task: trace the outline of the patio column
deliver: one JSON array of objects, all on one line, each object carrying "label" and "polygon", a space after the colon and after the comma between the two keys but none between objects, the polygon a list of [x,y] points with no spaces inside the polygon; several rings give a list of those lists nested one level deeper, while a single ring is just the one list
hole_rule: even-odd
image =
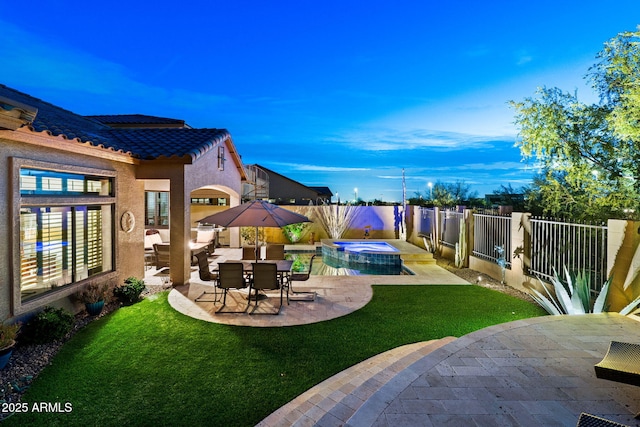
[{"label": "patio column", "polygon": [[190,218],[190,192],[185,189],[185,177],[181,167],[181,170],[173,176],[170,181],[170,278],[174,286],[181,285],[189,283],[190,277],[191,253],[189,245],[191,235]]}]

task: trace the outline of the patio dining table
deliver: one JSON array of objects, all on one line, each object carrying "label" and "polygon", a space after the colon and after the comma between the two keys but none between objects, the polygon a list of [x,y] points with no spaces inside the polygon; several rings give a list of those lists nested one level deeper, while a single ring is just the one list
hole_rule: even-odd
[{"label": "patio dining table", "polygon": [[[292,271],[293,261],[289,260],[262,260],[257,263],[275,263],[277,266],[278,279],[280,283],[280,286],[287,286],[287,296],[289,291],[288,285],[290,276]],[[253,264],[256,263],[252,261],[232,260],[228,260],[223,263],[242,263],[245,276],[251,277],[253,273]],[[266,296],[257,293],[251,297],[265,298]],[[213,271],[217,271],[216,267]]]}]

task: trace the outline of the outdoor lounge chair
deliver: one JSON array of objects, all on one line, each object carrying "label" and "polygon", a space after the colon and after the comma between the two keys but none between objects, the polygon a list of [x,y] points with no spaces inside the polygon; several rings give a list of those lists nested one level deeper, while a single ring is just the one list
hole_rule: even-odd
[{"label": "outdoor lounge chair", "polygon": [[266,313],[256,313],[259,314],[272,314],[276,315],[280,313],[283,301],[283,289],[278,278],[277,267],[276,263],[270,263],[263,262],[259,263],[253,263],[253,276],[250,288],[255,290],[255,296],[250,297],[255,299],[255,305],[253,311],[249,314],[254,314],[254,313],[258,306],[259,297],[258,292],[262,290],[275,290],[280,289],[280,304],[276,312]]},{"label": "outdoor lounge chair", "polygon": [[615,341],[611,341],[608,351],[604,358],[599,363],[594,366],[595,372],[598,378],[624,383],[637,386],[640,386],[640,345],[636,344]]},{"label": "outdoor lounge chair", "polygon": [[[594,367],[597,378],[604,379],[636,386],[640,386],[640,344],[612,341],[611,340],[609,348],[604,358],[597,364]],[[640,413],[636,413],[635,418],[640,420]]]},{"label": "outdoor lounge chair", "polygon": [[215,232],[212,227],[204,228],[206,227],[198,227],[196,233],[196,237],[193,242],[196,244],[206,244],[205,249],[208,255],[212,255],[215,251],[216,242],[215,239]]},{"label": "outdoor lounge chair", "polygon": [[223,291],[223,299],[222,306],[216,313],[245,313],[249,307],[250,299],[248,299],[248,303],[244,310],[240,311],[225,311],[226,299],[229,289],[244,289],[249,285],[244,276],[243,265],[242,263],[218,263],[218,285]]},{"label": "outdoor lounge chair", "polygon": [[[207,282],[208,281],[214,281],[214,291],[212,292],[204,291],[200,296],[195,299],[195,302],[219,302],[218,291],[218,274],[210,271],[209,266],[207,255],[205,252],[200,252],[195,255],[197,259],[199,268],[199,274],[200,280]],[[211,299],[203,299],[203,296],[208,294],[213,294],[215,298]]]},{"label": "outdoor lounge chair", "polygon": [[170,244],[166,243],[153,243],[155,261],[155,265],[157,269],[164,267],[169,267],[170,263]]},{"label": "outdoor lounge chair", "polygon": [[164,243],[161,236],[159,231],[155,229],[148,229],[145,231],[144,242],[145,251],[153,252],[153,245],[157,243],[160,244]]},{"label": "outdoor lounge chair", "polygon": [[268,244],[266,248],[266,260],[285,260],[285,253],[284,244]]},{"label": "outdoor lounge chair", "polygon": [[317,293],[313,291],[309,292],[303,292],[295,291],[292,286],[292,281],[307,281],[310,277],[312,269],[314,259],[317,255],[313,255],[310,260],[308,270],[304,273],[294,273],[290,275],[288,289],[292,295],[291,299],[295,301],[314,301]]},{"label": "outdoor lounge chair", "polygon": [[582,412],[580,415],[576,427],[629,427],[623,424],[586,413]]}]

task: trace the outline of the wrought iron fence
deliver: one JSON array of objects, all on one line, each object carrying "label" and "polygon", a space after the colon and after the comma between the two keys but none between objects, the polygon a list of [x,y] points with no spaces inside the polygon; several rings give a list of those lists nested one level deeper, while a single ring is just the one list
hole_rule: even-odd
[{"label": "wrought iron fence", "polygon": [[440,244],[450,247],[454,247],[459,240],[460,220],[464,218],[464,214],[456,211],[440,211],[440,233],[439,240]]},{"label": "wrought iron fence", "polygon": [[536,218],[531,218],[531,264],[528,274],[539,277],[544,280],[549,280],[554,276],[553,269],[562,275],[565,265],[570,272],[584,271],[589,274],[591,281],[591,291],[597,293],[607,278],[607,227],[603,225],[596,225],[569,223],[546,219]]},{"label": "wrought iron fence", "polygon": [[504,255],[507,269],[511,267],[511,216],[505,216],[481,214],[473,214],[474,225],[473,256],[498,263],[499,254],[495,247],[501,246],[504,250]]},{"label": "wrought iron fence", "polygon": [[[535,217],[530,219],[531,226],[530,245],[525,249],[530,257],[530,263],[525,273],[533,277],[538,277],[545,281],[550,281],[554,275],[554,267],[561,275],[565,265],[570,272],[584,271],[590,276],[592,293],[596,295],[607,278],[607,225],[600,225],[569,223],[557,220]],[[500,254],[496,249],[497,245],[504,247],[506,267],[510,269],[513,261],[512,234],[512,216],[481,213],[474,213],[472,217],[474,233],[472,255],[490,262],[499,263]],[[459,212],[422,208],[421,212],[420,233],[436,239],[440,245],[454,248],[459,239],[460,223],[465,214]]]}]

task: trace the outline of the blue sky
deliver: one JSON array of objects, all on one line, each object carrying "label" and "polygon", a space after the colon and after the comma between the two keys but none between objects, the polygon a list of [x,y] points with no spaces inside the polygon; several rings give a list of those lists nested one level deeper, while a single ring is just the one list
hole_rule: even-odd
[{"label": "blue sky", "polygon": [[538,86],[558,87],[578,94],[585,101],[597,101],[583,79],[605,42],[621,31],[634,30],[640,22],[639,1],[492,1],[304,1],[124,1],[98,2],[55,0],[25,6],[13,1],[0,0],[0,82],[80,114],[146,114],[184,119],[194,127],[228,128],[245,164],[258,163],[307,185],[327,185],[343,199],[354,197],[354,188],[362,199],[402,200],[402,168],[409,198],[416,192],[428,195],[428,183],[463,181],[482,196],[510,183],[515,189],[530,182],[534,165],[522,163],[519,151],[514,145],[517,132],[508,102],[533,95]]}]

